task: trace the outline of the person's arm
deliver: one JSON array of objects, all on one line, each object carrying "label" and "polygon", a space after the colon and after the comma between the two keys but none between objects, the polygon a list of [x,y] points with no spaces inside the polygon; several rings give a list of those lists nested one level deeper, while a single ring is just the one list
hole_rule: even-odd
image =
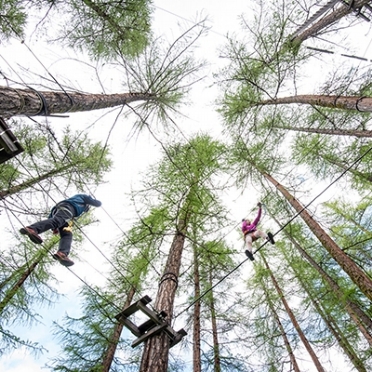
[{"label": "person's arm", "polygon": [[83,198],[85,203],[89,205],[95,206],[96,207],[100,207],[102,205],[101,201],[94,199],[90,196],[88,195],[84,195]]},{"label": "person's arm", "polygon": [[252,224],[253,225],[256,227],[258,224],[260,220],[261,216],[262,209],[261,207],[261,203],[258,203],[259,208],[257,217],[255,219]]}]

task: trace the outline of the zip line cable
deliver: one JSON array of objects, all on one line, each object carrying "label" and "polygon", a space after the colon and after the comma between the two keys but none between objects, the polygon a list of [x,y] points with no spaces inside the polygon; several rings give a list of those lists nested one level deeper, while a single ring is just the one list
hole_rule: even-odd
[{"label": "zip line cable", "polygon": [[[135,286],[126,276],[122,274],[122,273],[117,267],[98,247],[84,232],[81,227],[75,219],[75,223],[78,228],[83,235],[95,248],[111,265],[117,272],[121,278],[125,281],[131,286]],[[54,204],[55,203],[57,202],[52,198],[47,190],[38,182],[38,183],[46,194],[47,194],[49,198],[53,200]],[[65,197],[64,193],[60,190],[58,186],[56,186],[59,192]],[[101,273],[102,276],[108,281],[112,283],[112,281],[110,280]],[[95,271],[99,272],[99,271],[86,261]],[[87,283],[82,280],[83,284],[87,285],[93,290]],[[28,169],[24,167],[25,170],[32,176]],[[136,291],[141,297],[141,291],[136,290]],[[148,263],[150,263],[150,260],[148,260]],[[20,164],[23,166],[22,162]],[[75,275],[79,278],[77,274]],[[20,162],[18,158],[17,160]],[[108,212],[105,213],[108,214]],[[142,253],[141,250],[140,253]]]},{"label": "zip line cable", "polygon": [[[83,231],[79,226],[78,223],[76,223],[79,229],[82,233],[99,252],[112,266],[120,275],[124,280],[128,281],[128,285],[129,284],[133,286],[133,283],[130,283],[126,277],[120,272],[112,262],[98,247]],[[125,236],[130,240],[128,236],[120,227],[107,211],[102,207],[101,207],[109,218],[111,219],[120,230],[123,234]],[[140,253],[155,270],[158,275],[160,275],[154,266],[152,265],[150,260],[145,256],[141,250],[139,250]],[[64,153],[63,152],[58,142],[56,136],[55,138],[54,133],[52,133],[52,135],[54,139],[57,143],[62,153]],[[64,155],[67,160],[72,164],[71,160],[68,155],[67,153]],[[89,187],[90,186],[86,186],[87,190],[94,196],[94,194]],[[104,153],[105,149],[104,147],[102,151],[102,157],[103,155],[103,151]],[[66,196],[59,190],[65,198]]]},{"label": "zip line cable", "polygon": [[[321,194],[314,199],[305,207],[301,210],[303,210],[311,204],[315,199],[321,195]],[[265,245],[266,243],[263,244],[263,245],[254,252],[255,253]],[[45,67],[38,58],[34,57]],[[292,220],[300,214],[302,212],[299,212]],[[290,220],[287,224],[282,227],[283,228],[292,221]],[[279,230],[275,235],[279,233],[282,230]],[[342,176],[346,171],[339,177],[340,179]],[[241,263],[238,267],[239,267],[243,264]],[[25,46],[28,48],[30,48],[27,45]],[[327,189],[327,188],[323,191],[325,192]],[[57,82],[56,80],[57,84],[60,84]],[[328,186],[330,187],[332,184]],[[246,260],[242,262],[244,263]],[[223,279],[221,281],[225,279],[223,277]],[[31,49],[30,51],[32,52]],[[51,76],[53,77],[52,74]],[[336,181],[338,180],[337,178]],[[234,269],[233,271],[235,271]]]},{"label": "zip line cable", "polygon": [[[97,246],[82,230],[80,226],[78,226],[78,227],[81,232],[87,239],[99,252],[112,266],[119,274],[124,280],[128,282],[129,285],[133,286],[133,283],[130,282],[112,262]],[[57,202],[51,197],[51,196],[47,190],[38,182],[38,183],[49,198],[55,203]],[[23,166],[26,171],[32,176],[31,172],[25,167],[23,165],[18,158],[16,158],[22,167]],[[93,291],[96,291],[91,287],[76,274],[77,277]],[[11,211],[13,215],[23,227],[25,227],[16,215]],[[105,276],[101,274],[107,281],[109,281]],[[49,250],[48,252],[52,257],[52,255]],[[62,194],[63,196],[63,193],[58,189]],[[93,267],[92,265],[89,266]],[[94,270],[98,271],[97,269]],[[69,271],[73,272],[72,270]]]},{"label": "zip line cable", "polygon": [[[108,303],[109,303],[114,307],[115,307],[121,311],[121,309],[111,301],[106,298],[102,295],[100,294],[85,281],[69,268],[68,268],[70,272],[71,272],[84,284],[88,287],[91,292],[93,292]],[[49,253],[52,257],[52,255],[50,252],[50,250],[54,247],[52,247],[49,249],[48,249],[43,245],[45,244],[41,244],[42,248],[44,249],[46,253]],[[19,219],[18,216],[15,215],[13,211],[11,211],[11,213],[16,220],[22,225],[22,223]],[[4,199],[2,200],[3,204],[7,202]]]},{"label": "zip line cable", "polygon": [[[79,228],[82,233],[99,252],[114,268],[120,275],[124,280],[128,281],[128,284],[133,285],[133,283],[130,283],[128,280],[107,257],[97,246],[90,238],[88,238],[86,234]],[[61,86],[54,77],[50,74],[48,70],[28,47],[30,51],[41,64],[48,73],[56,81],[59,86]],[[50,195],[46,189],[38,182],[38,183],[41,187],[43,190],[54,203],[56,203],[56,202]],[[28,169],[25,167],[23,165],[18,158],[16,158],[17,160],[24,169],[32,176]],[[19,75],[13,70],[19,77],[23,82],[23,83],[26,87],[27,85]],[[35,121],[35,120],[29,117],[31,120]],[[65,90],[61,87],[63,91]],[[58,191],[62,193],[63,194],[60,190]],[[68,160],[71,162],[69,158]],[[59,189],[57,185],[57,189]],[[108,214],[106,210],[106,214]],[[89,266],[93,267],[92,265]],[[99,270],[94,269],[97,271]],[[62,149],[61,150],[63,153]],[[104,148],[103,151],[105,150]]]},{"label": "zip line cable", "polygon": [[[25,45],[30,52],[43,67],[56,83],[60,86],[63,91],[67,94],[64,89],[61,85],[54,77],[49,71],[46,67],[35,54],[28,45],[25,44]],[[109,261],[107,257],[101,252],[97,246],[95,246],[104,257]],[[155,270],[159,276],[160,275],[158,271],[155,268]],[[88,238],[93,245],[95,244]],[[111,263],[113,266],[114,268],[115,266]],[[26,86],[25,82],[23,82]],[[106,214],[108,214],[106,210]],[[44,190],[45,192],[47,191],[45,190]],[[112,219],[111,216],[110,218]],[[122,231],[121,228],[120,230]],[[86,236],[84,233],[83,234]],[[164,146],[163,147],[164,149]],[[169,157],[169,154],[168,155]]]},{"label": "zip line cable", "polygon": [[[372,146],[367,151],[360,156],[346,169],[334,180],[323,190],[306,205],[288,221],[272,236],[275,236],[294,220],[296,218],[318,198],[328,190],[334,184],[344,176],[351,168],[365,157],[368,153],[372,151]],[[176,318],[189,309],[197,302],[199,301],[207,294],[234,272],[244,263],[249,259],[247,258],[239,264],[233,269],[224,276],[217,282],[197,298],[191,302],[188,307],[183,310],[174,317],[174,319]],[[260,247],[253,252],[253,254],[257,253],[260,250],[269,242],[265,241]]]}]

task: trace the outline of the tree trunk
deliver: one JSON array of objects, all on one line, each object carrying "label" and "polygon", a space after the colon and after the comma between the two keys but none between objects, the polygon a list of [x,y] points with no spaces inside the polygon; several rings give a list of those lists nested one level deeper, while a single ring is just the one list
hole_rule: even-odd
[{"label": "tree trunk", "polygon": [[354,169],[348,168],[350,167],[341,162],[329,157],[322,155],[324,154],[319,154],[320,157],[331,164],[336,166],[340,168],[344,171],[350,172],[353,175],[358,177],[363,180],[370,182],[372,182],[372,174],[368,173],[364,173]]},{"label": "tree trunk", "polygon": [[352,136],[360,138],[368,138],[372,137],[372,131],[370,130],[351,130],[337,129],[315,128],[309,128],[311,127],[302,128],[290,126],[284,126],[274,125],[273,127],[275,128],[294,131],[301,132],[321,134],[331,135],[348,136]]},{"label": "tree trunk", "polygon": [[358,357],[353,348],[337,325],[337,323],[330,315],[326,313],[311,295],[311,300],[318,313],[321,315],[325,323],[330,331],[333,335],[344,352],[346,354],[357,371],[362,372],[367,372],[362,360]]},{"label": "tree trunk", "polygon": [[44,174],[34,178],[26,181],[18,185],[13,186],[6,190],[0,190],[0,199],[3,199],[8,196],[17,193],[34,185],[44,180],[49,178],[60,174],[76,165],[76,163],[74,164],[69,164],[65,166],[58,169],[54,169]]},{"label": "tree trunk", "polygon": [[261,284],[265,295],[266,301],[268,304],[270,310],[279,328],[282,337],[291,362],[293,367],[294,372],[301,372],[292,348],[282,323],[278,314],[269,296],[269,293],[267,288],[263,280]]},{"label": "tree trunk", "polygon": [[[165,311],[167,315],[166,320],[170,326],[173,315],[173,307],[177,286],[182,254],[188,222],[188,213],[185,213],[185,218],[178,221],[177,232],[173,240],[168,257],[164,272],[159,284],[156,301],[154,307],[159,311]],[[167,372],[170,345],[169,338],[165,332],[161,333],[150,338],[146,341],[141,361],[140,372]]]},{"label": "tree trunk", "polygon": [[14,285],[10,289],[6,291],[6,293],[4,297],[0,303],[0,315],[4,309],[9,303],[16,294],[18,290],[22,287],[25,282],[34,271],[37,266],[53,247],[56,244],[53,242],[50,243],[44,243],[44,246],[35,254],[34,258],[30,260],[32,263],[27,262],[23,266],[24,270],[20,272],[21,275]]},{"label": "tree trunk", "polygon": [[90,111],[104,108],[108,108],[127,104],[136,101],[144,100],[146,101],[156,98],[151,93],[127,93],[106,95],[104,94],[87,94],[75,92],[45,91],[38,91],[30,89],[15,89],[7,87],[0,87],[0,116],[7,118],[20,115],[33,116],[55,114],[67,113],[83,111]]},{"label": "tree trunk", "polygon": [[43,256],[39,256],[39,258],[29,265],[27,265],[25,270],[15,284],[8,290],[7,291],[4,297],[0,303],[0,314],[2,313],[5,308],[16,294],[18,291],[22,286],[27,279],[35,269],[41,260]]},{"label": "tree trunk", "polygon": [[[194,305],[193,324],[193,372],[201,372],[201,339],[200,335],[201,329],[200,321],[201,309],[201,302],[197,301]],[[194,256],[194,297],[199,299],[200,295],[200,283],[199,264],[198,257],[195,244],[194,246],[193,252]]]},{"label": "tree trunk", "polygon": [[[318,264],[302,247],[284,228],[283,232],[288,240],[289,239],[294,246],[299,252],[310,264],[319,274],[327,283],[332,291],[335,295],[343,304],[347,312],[355,322],[358,327],[363,334],[370,345],[372,346],[371,342],[372,338],[367,329],[362,325],[364,324],[367,328],[372,330],[372,321],[370,317],[355,303],[346,297],[343,291],[334,279],[327,274]],[[272,217],[280,227],[280,223],[272,216]]]},{"label": "tree trunk", "polygon": [[283,185],[282,185],[267,173],[258,169],[257,169],[263,176],[277,188],[292,206],[296,210],[313,233],[328,252],[348,275],[352,281],[356,284],[369,300],[372,300],[372,281],[358,265],[348,256],[345,253],[331,238],[310,215],[297,200],[294,196],[289,193]]},{"label": "tree trunk", "polygon": [[288,304],[283,293],[272,272],[263,254],[261,252],[261,256],[263,259],[264,264],[269,273],[270,277],[275,288],[280,297],[281,300],[291,321],[306,349],[310,355],[313,361],[316,368],[319,372],[325,372],[319,360],[302,330],[296,318]]},{"label": "tree trunk", "polygon": [[356,354],[353,348],[337,325],[337,322],[333,318],[333,317],[326,313],[321,306],[307,288],[306,283],[303,283],[300,275],[296,275],[302,286],[302,287],[309,297],[314,307],[325,323],[330,331],[337,341],[339,345],[355,367],[357,371],[362,372],[367,372],[362,361]]},{"label": "tree trunk", "polygon": [[[210,302],[209,300],[209,304],[211,313],[212,333],[213,337],[213,342],[214,364],[214,372],[221,372],[221,367],[220,352],[219,347],[218,332],[216,316],[215,305],[214,301],[213,290],[209,293]],[[213,284],[212,272],[210,268],[209,273],[209,284],[211,288]]]},{"label": "tree trunk", "polygon": [[341,109],[348,110],[354,110],[362,112],[372,112],[372,98],[368,97],[344,96],[316,95],[297,95],[293,96],[271,99],[262,101],[255,104],[255,106],[268,105],[289,104],[296,103],[312,105],[324,107]]},{"label": "tree trunk", "polygon": [[308,38],[316,36],[318,32],[326,27],[331,25],[339,20],[345,16],[351,13],[356,9],[360,8],[371,1],[367,0],[354,0],[356,1],[348,0],[352,5],[351,7],[346,3],[341,3],[340,7],[334,11],[330,14],[321,19],[310,27],[299,34],[294,36],[291,41],[296,44],[300,44]]},{"label": "tree trunk", "polygon": [[[103,357],[102,364],[102,372],[109,372],[111,367],[120,337],[124,326],[122,323],[118,322],[115,326],[112,334],[109,340],[109,345]],[[133,299],[136,290],[134,286],[132,286],[128,294],[124,305],[123,310],[130,305]]]}]

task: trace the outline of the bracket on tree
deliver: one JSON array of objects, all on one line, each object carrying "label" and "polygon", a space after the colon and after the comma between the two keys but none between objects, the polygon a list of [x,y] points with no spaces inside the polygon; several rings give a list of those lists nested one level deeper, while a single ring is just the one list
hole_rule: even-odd
[{"label": "bracket on tree", "polygon": [[3,118],[0,118],[0,164],[5,162],[11,158],[15,156],[24,151],[23,147],[20,144],[17,139],[11,131]]},{"label": "bracket on tree", "polygon": [[[176,332],[172,328],[165,319],[167,315],[164,311],[158,313],[148,308],[145,306],[153,300],[149,296],[145,296],[134,303],[115,316],[117,320],[129,329],[132,333],[138,337],[131,345],[133,348],[145,341],[150,337],[155,335],[161,332],[165,332],[170,339],[170,348],[180,342],[181,340],[187,333],[183,328]],[[137,326],[127,318],[138,311],[139,309],[150,318],[142,324]]]}]

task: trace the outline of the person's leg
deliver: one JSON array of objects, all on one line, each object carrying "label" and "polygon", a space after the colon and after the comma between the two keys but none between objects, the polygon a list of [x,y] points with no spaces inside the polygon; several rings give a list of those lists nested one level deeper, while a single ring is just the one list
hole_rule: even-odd
[{"label": "person's leg", "polygon": [[50,229],[55,230],[62,226],[69,220],[75,216],[75,211],[73,207],[67,203],[62,203],[64,204],[59,204],[56,208],[56,212],[53,217],[42,221],[37,222],[27,227],[23,227],[19,230],[21,234],[28,236],[31,241],[37,244],[42,244],[43,240],[38,234],[46,231]]},{"label": "person's leg", "polygon": [[246,234],[244,239],[245,241],[246,248],[245,253],[250,260],[253,261],[254,261],[254,259],[252,251],[252,241],[253,243],[252,234],[250,233],[248,234]]},{"label": "person's leg", "polygon": [[62,226],[69,220],[73,217],[72,211],[65,209],[57,209],[56,213],[52,216],[54,217],[48,219],[37,222],[29,226],[28,227],[34,230],[39,234],[49,230],[52,230],[60,228]]},{"label": "person's leg", "polygon": [[253,233],[256,238],[262,237],[260,238],[268,239],[268,235],[264,232],[259,230],[257,230]]},{"label": "person's leg", "polygon": [[250,252],[252,252],[253,248],[252,250],[252,242],[253,242],[251,234],[246,234],[245,237],[245,241],[246,249]]},{"label": "person's leg", "polygon": [[52,255],[54,259],[58,260],[63,266],[70,266],[74,265],[74,262],[68,258],[68,256],[70,252],[72,241],[72,235],[71,231],[66,231],[65,232],[64,227],[60,227],[59,230],[60,237],[59,247],[58,251],[54,254]]},{"label": "person's leg", "polygon": [[59,243],[59,247],[58,251],[63,253],[67,256],[69,255],[71,248],[72,241],[73,237],[71,231],[66,231],[65,232],[64,227],[63,227],[59,229],[60,236],[61,238]]},{"label": "person's leg", "polygon": [[273,235],[269,232],[266,234],[265,232],[258,230],[257,230],[253,233],[256,238],[258,238],[260,237],[265,239],[269,241],[270,241],[271,244],[275,244],[275,242],[273,238]]}]

